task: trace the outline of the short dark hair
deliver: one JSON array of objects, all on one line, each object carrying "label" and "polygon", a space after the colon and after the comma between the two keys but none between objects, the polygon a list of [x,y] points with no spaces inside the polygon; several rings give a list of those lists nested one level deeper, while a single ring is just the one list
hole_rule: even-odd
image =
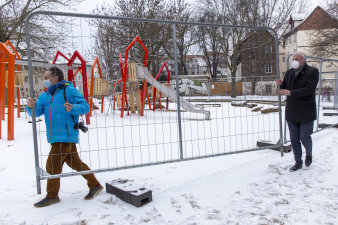
[{"label": "short dark hair", "polygon": [[58,77],[58,81],[60,81],[64,80],[64,75],[63,71],[59,68],[55,66],[52,67],[48,68],[47,67],[47,71],[49,71],[50,72],[52,76],[56,76]]}]

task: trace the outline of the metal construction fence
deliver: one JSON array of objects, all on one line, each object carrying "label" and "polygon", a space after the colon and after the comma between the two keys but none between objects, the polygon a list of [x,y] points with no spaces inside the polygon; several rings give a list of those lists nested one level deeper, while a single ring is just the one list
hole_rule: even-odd
[{"label": "metal construction fence", "polygon": [[[33,131],[37,187],[38,193],[41,193],[40,181],[46,179],[131,168],[232,154],[271,148],[280,148],[282,144],[282,104],[274,81],[279,78],[279,59],[277,34],[273,29],[266,27],[257,27],[191,22],[173,21],[53,12],[33,12],[26,20],[27,53],[30,82],[30,96],[35,97],[33,79],[43,79],[41,74],[33,74],[34,63],[31,52],[30,28],[29,23],[30,19],[37,16],[41,19],[51,16],[56,19],[65,18],[71,21],[71,28],[65,35],[72,46],[61,46],[53,62],[44,66],[49,67],[55,64],[64,69],[67,79],[72,81],[90,104],[91,110],[84,118],[89,129],[86,133],[80,132],[80,140],[77,146],[80,157],[92,169],[85,171],[75,171],[66,167],[61,174],[47,173],[43,169],[48,157],[50,146],[47,142],[45,123],[36,123],[35,110],[32,110]],[[190,48],[190,61],[188,55],[178,55],[182,36],[176,35],[187,27],[193,32],[202,33],[212,32],[220,36],[226,34],[231,35],[240,34],[241,45],[234,45],[230,53],[218,54],[224,50],[221,45],[212,50],[209,39],[213,36],[206,36],[209,42],[199,42]],[[100,50],[98,35],[103,32],[101,24],[111,24],[126,30],[138,26],[159,29],[153,36],[149,37],[147,32],[141,32],[123,36],[112,36],[108,39],[118,44],[112,53],[110,69],[108,60],[97,56]],[[219,71],[212,73],[205,58],[212,54],[217,54]],[[266,140],[270,145],[258,148],[257,141]],[[105,73],[98,68],[97,58],[105,67]],[[232,63],[232,71],[225,69],[224,63]],[[162,43],[160,47],[153,47],[153,43]],[[68,52],[74,52],[73,56],[68,58]],[[207,48],[208,52],[203,52],[203,46]],[[65,61],[56,58],[61,55]],[[98,53],[91,50],[98,49]],[[60,119],[59,123],[66,123]]]},{"label": "metal construction fence", "polygon": [[[317,132],[323,129],[329,128],[338,125],[338,119],[337,115],[338,105],[338,60],[336,59],[325,58],[310,56],[307,55],[306,58],[309,65],[316,67],[319,71],[319,81],[317,86],[316,95],[317,119],[314,124],[314,132]],[[284,119],[284,143],[290,142],[290,139],[286,121]],[[290,62],[292,58],[293,54],[290,54],[287,59],[287,71],[290,67]]]}]

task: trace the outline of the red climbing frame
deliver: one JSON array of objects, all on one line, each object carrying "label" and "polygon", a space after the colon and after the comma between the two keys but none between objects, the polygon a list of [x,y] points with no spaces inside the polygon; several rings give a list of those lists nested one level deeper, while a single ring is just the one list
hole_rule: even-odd
[{"label": "red climbing frame", "polygon": [[[161,67],[155,79],[158,80],[161,73],[164,67],[166,68],[168,75],[167,83],[170,84],[170,71],[166,63],[167,62],[164,62]],[[156,95],[156,89],[154,86],[153,102],[153,111],[155,111],[155,107]],[[169,98],[167,97],[166,105],[166,109],[168,109]]]},{"label": "red climbing frame", "polygon": [[[146,47],[138,36],[135,37],[135,38],[129,45],[126,49],[125,52],[125,60],[123,65],[122,74],[122,78],[123,84],[122,91],[121,110],[121,118],[123,117],[124,111],[124,103],[126,99],[126,85],[128,73],[127,64],[128,66],[128,55],[129,51],[136,42],[137,41],[145,51],[144,62],[144,67],[147,67],[147,63],[148,51]],[[141,102],[142,106],[141,115],[142,117],[144,114],[144,99],[145,91],[147,87],[147,83],[144,79],[143,84],[143,89],[141,93]]]},{"label": "red climbing frame", "polygon": [[[94,78],[94,69],[96,65],[97,65],[100,78],[102,78],[102,73],[100,65],[98,58],[97,56],[94,60],[91,70],[90,93],[90,104],[89,102],[90,107],[89,116],[93,115],[92,114],[93,106],[93,96]],[[101,113],[103,113],[104,102],[104,98],[102,95],[101,104]]]}]

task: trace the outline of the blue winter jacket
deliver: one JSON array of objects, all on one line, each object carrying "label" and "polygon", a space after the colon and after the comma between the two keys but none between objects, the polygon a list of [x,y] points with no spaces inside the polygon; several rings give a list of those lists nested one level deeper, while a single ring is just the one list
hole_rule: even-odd
[{"label": "blue winter jacket", "polygon": [[[79,121],[79,114],[85,114],[89,112],[89,105],[79,91],[75,88],[71,82],[67,82],[56,90],[53,96],[47,91],[41,94],[36,101],[35,112],[37,117],[44,115],[45,119],[46,129],[46,133],[47,139],[49,143],[61,142],[74,143],[78,143],[79,139],[78,136],[80,131],[74,129],[74,125]],[[65,103],[64,90],[65,88],[66,98],[68,102],[72,104],[72,111],[67,112],[64,105]],[[31,115],[31,108],[26,107],[29,115]]]}]

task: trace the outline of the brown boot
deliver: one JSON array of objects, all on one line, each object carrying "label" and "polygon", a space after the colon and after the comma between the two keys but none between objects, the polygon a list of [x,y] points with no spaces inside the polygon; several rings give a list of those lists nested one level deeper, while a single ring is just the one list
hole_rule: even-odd
[{"label": "brown boot", "polygon": [[38,202],[34,204],[34,206],[39,208],[48,206],[60,202],[60,201],[59,197],[53,198],[47,197]]},{"label": "brown boot", "polygon": [[100,185],[99,185],[95,187],[90,189],[89,193],[83,198],[86,200],[90,200],[92,199],[103,190],[103,187]]}]

